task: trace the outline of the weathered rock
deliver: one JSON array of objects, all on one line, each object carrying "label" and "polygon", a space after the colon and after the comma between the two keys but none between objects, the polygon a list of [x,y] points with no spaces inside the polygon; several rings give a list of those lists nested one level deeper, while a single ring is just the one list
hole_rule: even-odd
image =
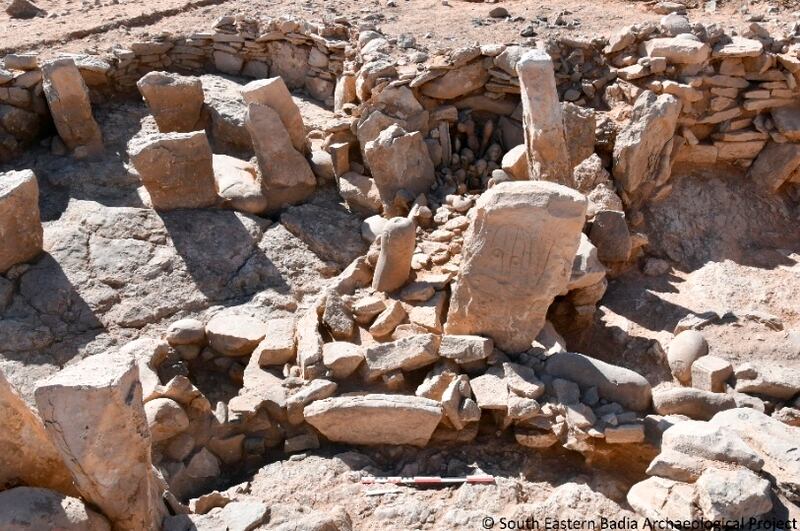
[{"label": "weathered rock", "polygon": [[713,417],[709,424],[737,433],[764,461],[763,468],[775,481],[782,493],[795,503],[800,502],[800,458],[798,458],[798,442],[800,438],[800,428],[789,426],[754,409],[748,408],[738,408],[719,413]]},{"label": "weathered rock", "polygon": [[282,365],[295,359],[296,355],[295,322],[293,318],[278,318],[267,321],[264,332],[264,338],[256,347],[252,355],[257,357],[260,366]]},{"label": "weathered rock", "polygon": [[197,131],[189,133],[175,133],[155,134],[146,138],[133,140],[128,147],[129,156],[151,198],[153,207],[157,210],[171,210],[181,208],[204,208],[215,204],[218,198],[215,183],[211,149],[204,131]]},{"label": "weathered rock", "polygon": [[525,144],[521,144],[512,148],[503,156],[501,164],[502,169],[515,180],[529,180],[529,173],[527,157],[527,148]]},{"label": "weathered rock", "polygon": [[588,107],[583,107],[567,102],[561,102],[565,139],[570,139],[567,143],[567,149],[569,156],[569,165],[571,171],[587,158],[594,154],[596,138],[596,122],[594,110]]},{"label": "weathered rock", "polygon": [[689,522],[698,520],[701,516],[693,504],[695,495],[693,485],[658,477],[651,477],[632,486],[627,495],[628,504],[640,515],[650,519]]},{"label": "weathered rock", "polygon": [[43,89],[57,130],[66,147],[82,156],[94,156],[102,152],[103,146],[101,131],[93,116],[87,87],[73,59],[69,57],[46,62],[41,67],[43,78]]},{"label": "weathered rock", "polygon": [[662,451],[673,451],[700,458],[739,465],[758,472],[764,465],[764,461],[743,439],[730,429],[706,422],[689,420],[676,423],[663,433],[661,445]]},{"label": "weathered rock", "polygon": [[129,357],[109,355],[95,355],[68,367],[39,383],[35,390],[36,404],[51,438],[65,459],[65,463],[72,473],[77,489],[87,501],[97,506],[112,523],[115,529],[134,530],[158,528],[166,511],[161,499],[161,486],[154,473],[151,458],[151,440],[142,401],[142,389],[135,360]]},{"label": "weathered rock", "polygon": [[[575,165],[573,171],[573,178],[576,189],[585,194],[589,193],[599,185],[608,182],[610,176],[607,170],[603,166],[602,159],[595,153],[592,154]],[[613,211],[619,209],[609,209]]]},{"label": "weathered rock", "polygon": [[305,407],[314,401],[324,399],[333,395],[337,388],[337,383],[323,379],[314,379],[304,385],[287,399],[286,404],[286,409],[288,421],[292,424],[297,425],[303,423],[303,412]]},{"label": "weathered rock", "polygon": [[156,122],[161,133],[178,132],[189,132],[197,130],[204,101],[204,95],[200,79],[172,73],[154,71],[147,74],[138,80],[137,86]]},{"label": "weathered rock", "polygon": [[683,384],[689,384],[691,380],[691,368],[693,363],[699,358],[708,354],[708,346],[706,341],[702,334],[695,330],[685,330],[676,335],[669,345],[667,352],[667,360],[673,375],[677,380]]},{"label": "weathered rock", "polygon": [[423,446],[428,442],[442,416],[441,405],[430,399],[412,396],[371,394],[362,396],[336,397],[318,401],[306,406],[304,414],[306,421],[317,429],[327,438],[333,441],[351,444],[404,444]]},{"label": "weathered rock", "polygon": [[680,64],[687,64],[691,65],[704,63],[709,57],[711,52],[710,47],[706,44],[696,40],[681,36],[672,38],[655,38],[644,42],[644,49],[647,55],[651,57],[661,57],[666,58],[668,62]]},{"label": "weathered rock", "polygon": [[701,509],[705,517],[711,521],[738,521],[742,519],[747,520],[765,514],[772,509],[770,482],[761,478],[748,469],[728,470],[710,468],[705,470],[696,483],[697,504]]},{"label": "weathered rock", "polygon": [[206,333],[209,344],[216,351],[227,356],[245,356],[251,354],[265,336],[266,332],[266,325],[262,322],[249,316],[230,314],[217,314],[206,324]]},{"label": "weathered rock", "polygon": [[107,519],[87,506],[80,500],[54,491],[41,488],[23,487],[18,487],[0,492],[0,529],[8,531],[47,530],[70,531],[109,531],[111,528]]},{"label": "weathered rock", "polygon": [[644,91],[635,102],[630,122],[618,133],[614,148],[614,159],[613,174],[618,184],[628,197],[628,203],[635,199],[643,199],[649,196],[655,187],[666,182],[670,174],[670,156],[672,149],[672,141],[681,107],[680,100],[669,94],[658,95],[649,91]]},{"label": "weathered rock", "polygon": [[503,411],[507,409],[508,405],[508,387],[503,368],[499,367],[492,367],[485,373],[477,377],[470,380],[470,385],[478,405],[482,409]]},{"label": "weathered rock", "polygon": [[247,112],[247,107],[241,95],[242,85],[230,79],[216,75],[207,74],[200,77],[203,88],[205,105],[211,120],[210,136],[216,151],[250,152],[254,146],[245,124]]},{"label": "weathered rock", "polygon": [[32,170],[23,170],[0,173],[0,250],[0,273],[5,273],[11,266],[34,259],[42,251],[43,237],[43,229],[41,224],[39,208],[39,189],[37,179]]},{"label": "weathered rock", "polygon": [[410,273],[412,256],[415,248],[415,224],[407,218],[395,217],[386,223],[381,234],[381,247],[373,278],[372,286],[375,291],[391,292],[401,288],[406,282]]},{"label": "weathered rock", "polygon": [[407,313],[402,304],[398,301],[393,301],[388,304],[387,308],[378,315],[368,330],[372,336],[377,338],[389,336],[395,329],[399,325],[406,319]]},{"label": "weathered rock", "polygon": [[725,390],[725,383],[733,374],[733,369],[730,363],[726,360],[715,356],[707,355],[699,358],[691,365],[691,379],[693,387],[707,391],[717,393],[723,393]]},{"label": "weathered rock", "polygon": [[22,19],[29,19],[37,17],[42,17],[46,16],[47,12],[28,0],[12,0],[6,8],[5,11],[11,18]]},{"label": "weathered rock", "polygon": [[248,107],[246,126],[251,136],[261,172],[263,189],[269,205],[269,209],[277,209],[286,204],[294,204],[303,200],[312,193],[316,185],[316,179],[306,159],[294,146],[290,135],[283,123],[279,114],[269,106],[252,102]]},{"label": "weathered rock", "polygon": [[578,353],[560,352],[549,357],[545,365],[545,371],[555,377],[568,379],[577,383],[583,388],[596,387],[600,396],[610,401],[617,402],[627,409],[638,411],[644,410],[650,405],[651,397],[651,387],[645,378],[637,373],[628,369],[610,364]]},{"label": "weathered rock", "polygon": [[433,80],[423,85],[420,91],[427,97],[446,100],[454,99],[467,94],[483,87],[489,79],[489,73],[481,61],[474,61],[458,68],[450,70],[444,75]]},{"label": "weathered rock", "polygon": [[438,354],[439,338],[432,334],[415,334],[390,342],[376,344],[368,347],[365,352],[365,358],[368,378],[373,379],[392,371],[397,370],[411,371],[434,363],[439,359]]},{"label": "weathered rock", "polygon": [[630,255],[632,243],[630,233],[624,213],[619,211],[606,210],[598,212],[595,216],[589,236],[592,243],[596,246],[598,258],[604,263],[617,262],[626,262]]},{"label": "weathered rock", "polygon": [[332,370],[334,379],[344,379],[351,375],[361,364],[365,360],[364,351],[361,346],[347,342],[332,342],[326,343],[323,347],[323,362],[326,367]]},{"label": "weathered rock", "polygon": [[404,190],[413,196],[428,192],[435,180],[434,166],[421,132],[408,133],[399,125],[390,125],[373,140],[365,143],[365,159],[369,166],[385,208],[392,205],[397,192]]},{"label": "weathered rock", "polygon": [[749,171],[749,177],[758,183],[769,192],[777,192],[790,178],[793,173],[800,165],[800,144],[794,143],[782,143],[768,142],[759,153]]},{"label": "weathered rock", "polygon": [[568,283],[584,220],[586,201],[579,193],[557,184],[538,181],[521,181],[498,184],[483,194],[476,203],[474,220],[467,231],[462,256],[462,267],[451,298],[446,328],[448,334],[472,334],[490,337],[500,349],[511,352],[520,352],[528,349],[545,322],[546,312],[554,297],[563,291]]},{"label": "weathered rock", "polygon": [[736,391],[743,393],[748,393],[767,396],[783,400],[787,400],[800,393],[800,369],[792,367],[774,366],[757,366],[749,362],[736,367]]},{"label": "weathered rock", "polygon": [[268,106],[278,114],[291,139],[292,144],[296,150],[302,154],[306,153],[308,149],[303,121],[301,114],[282,78],[277,77],[252,81],[243,87],[242,94],[244,100],[247,105],[254,103]]},{"label": "weathered rock", "polygon": [[589,287],[603,281],[606,275],[606,268],[599,262],[597,249],[585,234],[581,232],[580,239],[580,243],[573,263],[571,275],[566,290],[570,291]]},{"label": "weathered rock", "polygon": [[358,214],[366,216],[371,216],[380,212],[382,208],[382,204],[379,191],[373,179],[369,177],[351,171],[345,173],[338,178],[338,188],[340,196],[344,199],[351,211]]},{"label": "weathered rock", "polygon": [[603,433],[606,444],[631,444],[640,443],[645,440],[645,426],[641,423],[627,424],[617,426],[610,426],[605,428]]},{"label": "weathered rock", "polygon": [[791,106],[784,106],[775,108],[771,110],[772,121],[779,132],[791,142],[800,142],[800,108],[796,104]]},{"label": "weathered rock", "polygon": [[689,482],[693,482],[697,480],[705,469],[713,465],[716,462],[693,455],[689,455],[679,451],[675,451],[667,448],[662,448],[662,450],[650,463],[646,471],[648,475],[661,477],[677,481]]},{"label": "weathered rock", "polygon": [[148,401],[145,405],[145,413],[147,417],[152,440],[156,442],[168,439],[186,430],[189,426],[189,419],[182,407],[178,403],[171,399],[167,398],[158,398]]},{"label": "weathered rock", "polygon": [[166,337],[167,342],[172,346],[199,344],[205,343],[205,327],[201,321],[194,319],[182,319],[172,323],[167,330]]},{"label": "weathered rock", "polygon": [[[5,428],[0,433],[0,488],[8,485],[23,484],[50,488],[70,494],[76,494],[72,481],[71,473],[66,467],[63,459],[48,437],[41,419],[27,405],[0,371],[0,420]],[[0,522],[4,513],[0,508]]]},{"label": "weathered rock", "polygon": [[523,122],[530,179],[540,179],[566,185],[572,186],[572,170],[565,138],[562,112],[557,93],[553,63],[549,55],[543,50],[535,49],[524,54],[517,64],[516,69],[519,76],[523,109]]},{"label": "weathered rock", "polygon": [[460,364],[473,362],[485,359],[491,355],[493,348],[493,344],[492,340],[478,336],[464,335],[443,335],[441,341],[439,348],[439,355],[444,358],[450,359]]},{"label": "weathered rock", "polygon": [[214,154],[212,160],[214,176],[218,195],[223,199],[224,205],[238,211],[254,214],[260,214],[267,209],[268,203],[259,180],[256,167],[249,162],[226,155]]},{"label": "weathered rock", "polygon": [[695,388],[688,388],[679,387],[675,388],[655,390],[652,395],[654,410],[661,415],[685,415],[693,419],[707,420],[714,416],[717,412],[737,407],[733,397],[722,393],[710,392]]}]

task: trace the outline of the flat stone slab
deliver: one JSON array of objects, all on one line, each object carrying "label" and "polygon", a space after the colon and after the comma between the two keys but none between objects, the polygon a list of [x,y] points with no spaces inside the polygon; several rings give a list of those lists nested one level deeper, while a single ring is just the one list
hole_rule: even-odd
[{"label": "flat stone slab", "polygon": [[372,394],[363,396],[346,396],[329,398],[308,404],[304,412],[305,420],[331,441],[367,445],[384,444],[425,446],[442,417],[442,409],[438,402],[421,397],[397,395]]}]

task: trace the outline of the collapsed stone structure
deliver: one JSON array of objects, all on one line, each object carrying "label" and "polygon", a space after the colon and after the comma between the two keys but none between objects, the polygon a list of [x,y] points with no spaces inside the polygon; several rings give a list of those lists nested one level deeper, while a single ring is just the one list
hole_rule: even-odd
[{"label": "collapsed stone structure", "polygon": [[[73,203],[65,215],[103,234],[106,216],[117,220],[141,247],[181,243],[178,224],[217,219],[217,207],[239,211],[228,221],[247,242],[239,263],[225,272],[224,289],[185,304],[210,313],[179,319],[180,309],[167,308],[157,318],[106,297],[112,324],[135,330],[158,322],[162,328],[65,368],[36,386],[36,414],[0,378],[0,412],[37,451],[9,453],[4,497],[66,499],[88,528],[143,529],[213,519],[180,503],[201,494],[224,470],[263,458],[269,447],[293,453],[317,448],[326,441],[358,445],[460,443],[475,439],[482,424],[509,431],[520,445],[531,448],[565,447],[592,458],[614,454],[617,445],[655,446],[660,452],[626,498],[640,516],[688,520],[751,518],[770,512],[773,493],[798,502],[796,459],[800,382],[797,372],[731,364],[711,353],[696,329],[675,334],[664,360],[676,380],[656,387],[636,371],[569,350],[559,331],[588,325],[614,271],[629,267],[644,251],[640,209],[669,195],[673,165],[730,163],[744,168],[769,193],[795,193],[800,169],[797,93],[800,64],[797,45],[762,35],[729,37],[701,24],[678,34],[671,25],[626,28],[605,42],[574,40],[544,43],[541,49],[488,44],[455,50],[410,73],[392,60],[390,43],[376,31],[360,33],[341,23],[313,25],[290,19],[257,21],[224,17],[213,32],[133,44],[110,58],[73,57],[38,66],[34,59],[0,84],[0,101],[10,101],[25,127],[2,126],[10,137],[0,156],[10,156],[36,136],[42,116],[52,116],[61,143],[78,158],[99,156],[103,139],[91,109],[89,92],[139,88],[158,132],[144,130],[127,144],[132,173],[143,184],[144,207],[113,207],[113,214]],[[225,310],[213,304],[255,294],[271,270],[260,239],[270,228],[266,215],[279,215],[281,227],[307,241],[328,277],[320,287],[275,304],[284,313],[261,320],[248,305]],[[22,279],[43,249],[35,174],[28,170],[0,174],[0,204],[1,272]],[[302,88],[337,111],[336,119],[310,136],[289,90]],[[188,75],[212,64],[220,72],[257,78],[245,85]],[[314,194],[327,187],[359,218],[333,213]],[[142,252],[159,258],[157,272],[178,269],[164,250]],[[249,527],[265,521],[267,509],[257,503],[247,511]],[[214,511],[213,520],[235,517],[232,507]],[[17,450],[24,442],[0,438],[1,445]],[[106,285],[125,284],[120,278],[105,272]],[[201,285],[203,272],[187,272]],[[34,486],[60,492],[25,491]]]}]

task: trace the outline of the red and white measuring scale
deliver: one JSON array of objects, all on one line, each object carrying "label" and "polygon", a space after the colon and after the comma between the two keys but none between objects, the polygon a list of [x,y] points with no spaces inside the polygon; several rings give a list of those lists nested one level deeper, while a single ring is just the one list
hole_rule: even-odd
[{"label": "red and white measuring scale", "polygon": [[361,484],[382,484],[405,485],[419,486],[440,485],[461,484],[465,483],[470,484],[495,484],[495,476],[482,474],[463,477],[418,476],[410,477],[402,477],[398,476],[386,477],[365,477],[361,479]]}]

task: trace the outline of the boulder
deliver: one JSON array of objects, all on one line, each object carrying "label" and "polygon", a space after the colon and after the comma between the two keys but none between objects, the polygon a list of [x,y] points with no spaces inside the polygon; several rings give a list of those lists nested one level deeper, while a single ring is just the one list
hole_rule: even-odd
[{"label": "boulder", "polygon": [[382,208],[382,204],[379,191],[373,179],[369,177],[355,172],[349,171],[340,176],[338,180],[338,188],[340,196],[342,197],[351,211],[362,216],[371,216],[380,213]]},{"label": "boulder", "polygon": [[451,359],[459,364],[475,362],[488,358],[491,354],[493,350],[493,343],[491,339],[485,338],[480,336],[466,335],[443,335],[439,347],[439,355],[444,358]]},{"label": "boulder", "polygon": [[706,422],[690,420],[675,423],[662,434],[661,451],[673,451],[699,458],[742,466],[755,471],[761,470],[764,465],[764,460],[735,432],[725,427]]},{"label": "boulder", "polygon": [[635,512],[644,517],[659,521],[671,521],[690,522],[699,520],[701,515],[694,505],[695,494],[693,485],[658,477],[651,477],[632,486],[628,492],[626,498],[628,503]]},{"label": "boulder", "polygon": [[47,15],[47,12],[28,0],[11,0],[11,1],[4,11],[12,18],[19,19],[29,19],[37,17],[43,17]]},{"label": "boulder", "polygon": [[676,335],[670,343],[667,350],[667,360],[671,371],[674,377],[680,382],[685,385],[690,383],[691,379],[691,368],[693,363],[699,358],[708,354],[708,345],[705,339],[701,333],[695,330],[685,330]]},{"label": "boulder", "polygon": [[250,133],[262,176],[262,188],[267,199],[270,210],[279,209],[282,205],[299,203],[312,193],[316,185],[316,180],[307,160],[294,146],[291,137],[278,113],[269,106],[252,102],[248,107],[246,122],[247,129]]},{"label": "boulder", "polygon": [[413,221],[403,217],[394,217],[385,224],[380,237],[380,251],[376,265],[372,283],[372,287],[375,291],[392,292],[402,287],[408,279],[411,269],[411,264],[415,246],[416,227]]},{"label": "boulder", "polygon": [[715,393],[721,393],[725,392],[725,383],[733,374],[733,369],[730,362],[722,358],[715,356],[707,355],[699,358],[691,365],[691,374],[692,386],[699,389]]},{"label": "boulder", "polygon": [[365,144],[365,159],[370,168],[381,199],[385,208],[392,205],[398,192],[404,190],[413,196],[428,192],[435,181],[434,165],[431,159],[422,134],[418,132],[407,133],[403,128],[397,125],[391,125],[381,131],[375,139]]},{"label": "boulder", "polygon": [[335,379],[344,379],[351,375],[361,364],[365,360],[364,350],[362,346],[347,342],[333,342],[324,344],[323,349],[323,364],[331,370]]},{"label": "boulder", "polygon": [[167,342],[172,346],[189,345],[199,345],[205,343],[205,328],[202,322],[196,319],[182,319],[172,323],[167,330],[166,337]]},{"label": "boulder", "polygon": [[252,152],[253,143],[245,125],[245,120],[247,113],[247,107],[241,95],[242,85],[232,80],[216,75],[207,74],[200,77],[204,94],[205,106],[210,118],[209,132],[215,151],[232,152],[236,154]]},{"label": "boulder", "polygon": [[489,72],[482,61],[478,60],[448,71],[444,75],[426,83],[422,86],[421,91],[425,96],[432,98],[446,100],[455,99],[482,88],[490,78]]},{"label": "boulder", "polygon": [[127,530],[158,529],[166,512],[162,499],[162,487],[154,472],[151,456],[151,439],[142,400],[142,392],[136,360],[129,356],[111,355],[94,355],[70,366],[38,383],[33,395],[49,435],[65,459],[65,463],[72,473],[77,488],[84,499],[100,509],[116,529]]},{"label": "boulder", "polygon": [[223,199],[223,205],[238,211],[253,214],[261,214],[267,209],[268,201],[264,194],[255,166],[249,162],[226,155],[213,154],[212,160],[214,176],[218,195]]},{"label": "boulder", "polygon": [[514,180],[529,180],[527,153],[527,148],[525,144],[520,144],[509,150],[503,157],[501,163],[501,168]]},{"label": "boulder", "polygon": [[584,220],[586,199],[575,191],[558,184],[540,181],[515,181],[498,184],[481,195],[476,203],[473,222],[466,231],[461,267],[451,298],[446,327],[447,334],[481,335],[492,339],[499,349],[509,352],[526,351],[544,325],[547,311],[555,296],[563,292],[568,283]]},{"label": "boulder", "polygon": [[296,359],[296,352],[295,322],[294,318],[277,318],[268,320],[265,327],[263,340],[258,344],[253,352],[253,356],[256,357],[260,366],[265,366],[282,365]]},{"label": "boulder", "polygon": [[761,478],[751,471],[746,469],[728,470],[710,468],[705,470],[697,481],[695,487],[697,504],[701,509],[706,519],[710,521],[734,521],[747,520],[763,515],[772,509],[770,482]]},{"label": "boulder", "polygon": [[800,106],[796,105],[789,105],[775,108],[771,110],[772,121],[779,132],[791,142],[800,142]]},{"label": "boulder", "polygon": [[[66,467],[62,457],[48,437],[41,419],[24,401],[0,370],[0,422],[4,427],[0,432],[0,489],[10,485],[22,484],[50,488],[73,495],[76,494],[70,471]],[[4,512],[0,508],[0,516]]]},{"label": "boulder", "polygon": [[268,106],[278,114],[291,139],[292,144],[297,151],[304,155],[308,150],[305,129],[300,111],[293,99],[286,85],[280,76],[267,79],[261,79],[250,82],[242,88],[242,97],[247,105],[254,103]]},{"label": "boulder", "polygon": [[186,430],[189,426],[189,419],[186,413],[181,406],[175,401],[169,398],[157,398],[147,402],[144,407],[152,440],[158,442],[169,439]]},{"label": "boulder", "polygon": [[583,388],[596,387],[600,397],[618,403],[628,410],[643,411],[649,407],[651,399],[651,386],[645,378],[634,371],[607,363],[578,353],[560,352],[549,357],[545,365],[545,372],[557,378],[564,378],[577,383]]},{"label": "boulder", "polygon": [[568,284],[565,290],[570,291],[589,287],[597,284],[605,279],[606,275],[606,269],[599,260],[597,248],[593,245],[588,236],[582,232],[580,235],[580,243],[574,259],[570,279]]},{"label": "boulder", "polygon": [[31,260],[41,253],[43,242],[43,230],[40,218],[39,205],[39,189],[37,179],[33,171],[29,170],[12,171],[0,173],[0,250],[0,274],[4,273],[14,265]]},{"label": "boulder", "polygon": [[197,131],[189,133],[168,133],[156,134],[140,139],[135,139],[130,142],[128,148],[130,159],[149,194],[154,209],[164,211],[182,208],[204,208],[214,205],[218,200],[212,160],[212,152],[204,131]]},{"label": "boulder", "polygon": [[762,458],[764,471],[772,477],[777,486],[785,496],[795,503],[800,503],[800,459],[798,455],[798,441],[800,441],[800,428],[789,426],[757,410],[748,408],[738,408],[717,413],[711,420],[710,424],[737,434]]},{"label": "boulder", "polygon": [[567,102],[561,102],[565,139],[569,139],[567,146],[569,157],[569,166],[571,171],[583,161],[594,154],[596,139],[596,121],[594,109],[588,107],[584,107]]},{"label": "boulder", "polygon": [[481,409],[492,410],[506,411],[508,407],[508,401],[509,395],[507,382],[505,378],[505,370],[501,367],[492,367],[485,373],[470,380],[470,386],[475,397],[476,402]]},{"label": "boulder", "polygon": [[209,344],[214,350],[226,356],[245,356],[251,354],[265,336],[266,330],[266,324],[249,316],[230,314],[217,314],[206,324],[206,333]]},{"label": "boulder", "polygon": [[749,177],[767,191],[774,193],[778,191],[782,185],[786,183],[800,165],[800,143],[778,143],[770,141],[760,151],[749,171]]},{"label": "boulder", "polygon": [[50,490],[25,486],[14,488],[0,492],[0,529],[7,531],[55,530],[62,531],[110,531],[111,527],[107,519],[87,506],[81,500]]},{"label": "boulder", "polygon": [[657,95],[650,91],[643,91],[635,102],[630,121],[617,135],[613,156],[613,173],[617,183],[625,193],[628,203],[636,203],[649,197],[656,186],[663,185],[669,177],[671,168],[670,159],[673,143],[672,141],[681,107],[680,99],[668,94]]},{"label": "boulder", "polygon": [[684,415],[693,419],[708,420],[720,411],[735,408],[737,404],[731,395],[703,390],[702,389],[677,387],[678,388],[660,389],[654,390],[652,395],[654,408],[657,413],[663,415]]},{"label": "boulder", "polygon": [[527,149],[528,173],[531,179],[540,179],[573,187],[571,164],[565,137],[564,122],[557,92],[553,62],[548,53],[540,49],[534,49],[527,52],[521,57],[516,66],[520,84],[523,113],[524,136]]},{"label": "boulder", "polygon": [[370,394],[362,396],[346,396],[329,398],[309,404],[304,411],[305,420],[331,441],[352,444],[374,445],[381,444],[425,446],[442,417],[442,409],[438,402],[423,397],[396,395]]},{"label": "boulder", "polygon": [[103,146],[101,131],[93,116],[88,89],[73,59],[63,58],[45,62],[41,67],[43,78],[43,90],[54,122],[59,135],[66,146],[80,156],[95,156],[102,152]]},{"label": "boulder", "polygon": [[137,86],[155,120],[160,132],[164,133],[175,132],[189,132],[197,130],[204,102],[204,95],[200,79],[167,72],[153,71],[139,79]]}]

